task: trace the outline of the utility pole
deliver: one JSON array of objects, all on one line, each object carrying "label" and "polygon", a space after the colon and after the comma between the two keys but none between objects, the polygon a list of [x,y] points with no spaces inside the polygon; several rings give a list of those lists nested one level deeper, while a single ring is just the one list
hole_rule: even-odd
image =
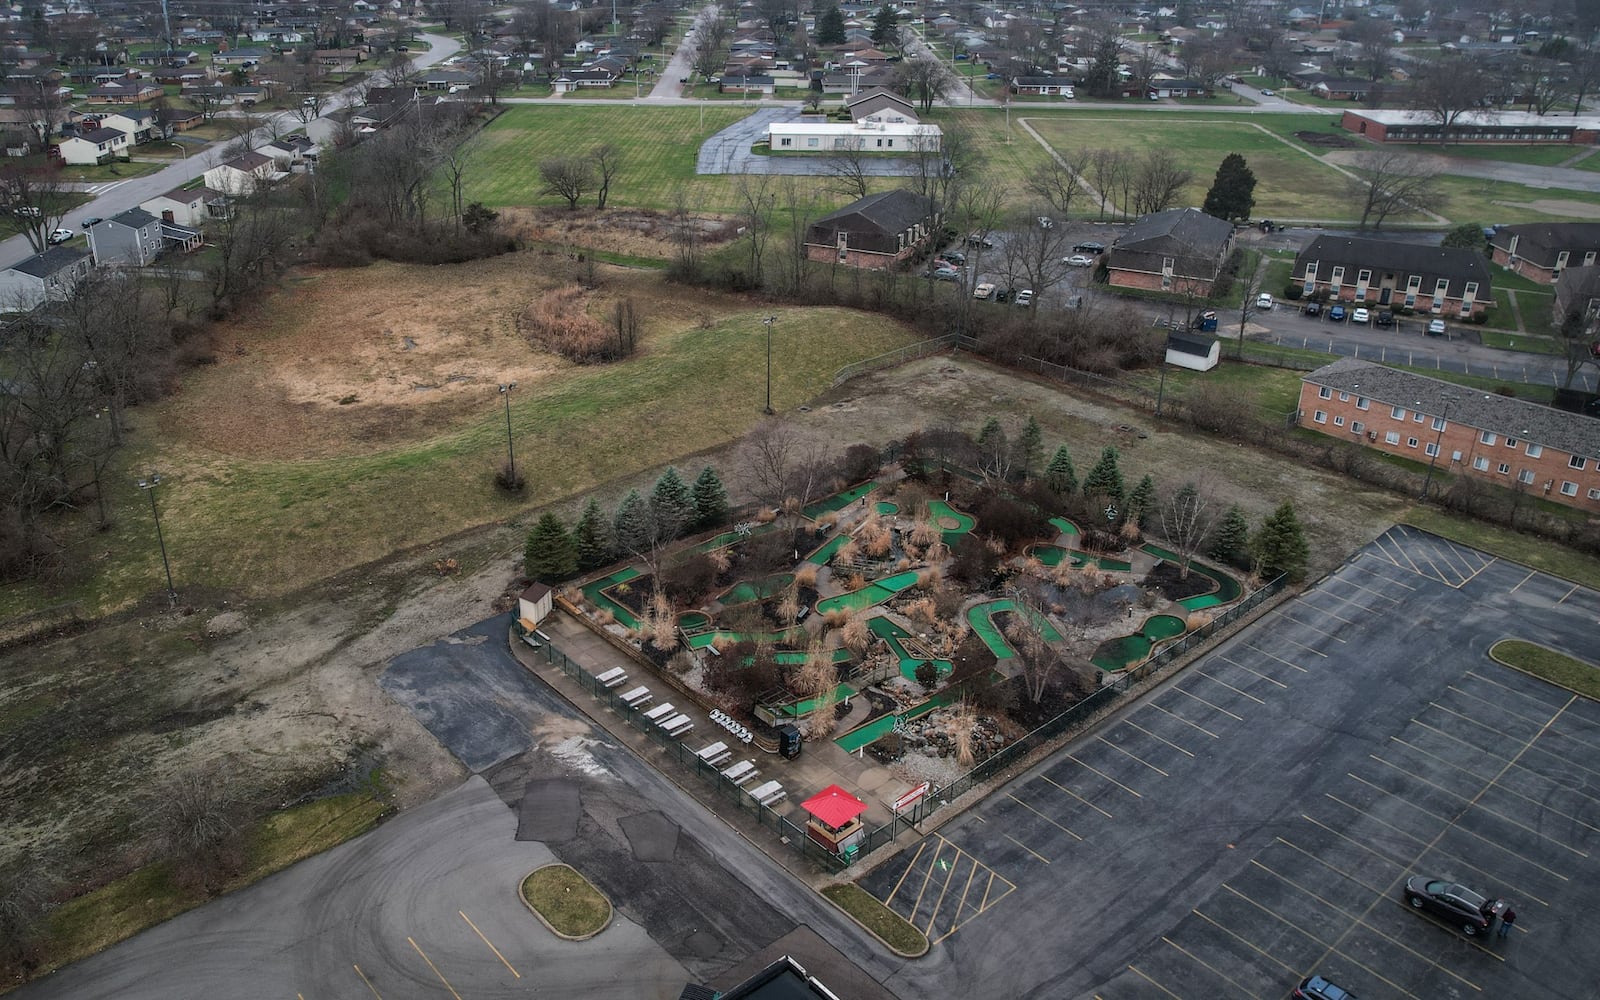
[{"label": "utility pole", "polygon": [[517,481],[515,467],[514,449],[510,409],[510,392],[516,387],[517,383],[513,381],[505,384],[499,384],[499,392],[503,395],[505,402],[505,412],[507,436],[509,483],[514,487]]},{"label": "utility pole", "polygon": [[[1443,394],[1444,404],[1441,415],[1438,419],[1438,431],[1423,490],[1419,500],[1427,501],[1438,457],[1442,448],[1442,437],[1447,424],[1448,410],[1454,397],[1449,394]],[[1420,408],[1422,403],[1418,402],[1414,406]]]},{"label": "utility pole", "polygon": [[147,492],[150,498],[152,513],[167,582],[167,592],[169,599],[169,606],[176,606],[176,595],[168,558],[164,543],[156,500],[155,489],[163,480],[159,474],[152,472],[145,478],[138,481],[138,487]]},{"label": "utility pole", "polygon": [[772,314],[762,320],[766,328],[767,350],[766,381],[766,400],[763,412],[769,416],[775,413],[772,404],[772,326],[776,319]]}]

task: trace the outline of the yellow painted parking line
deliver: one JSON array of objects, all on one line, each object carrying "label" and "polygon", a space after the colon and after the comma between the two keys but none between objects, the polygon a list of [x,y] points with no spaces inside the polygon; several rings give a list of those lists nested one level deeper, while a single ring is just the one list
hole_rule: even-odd
[{"label": "yellow painted parking line", "polygon": [[1296,971],[1295,967],[1289,965],[1211,917],[1197,909],[1192,909],[1191,912],[1260,956],[1290,972]]},{"label": "yellow painted parking line", "polygon": [[[948,891],[950,884],[958,869],[960,859],[958,855],[957,861],[950,866],[946,873],[946,877],[941,887],[939,895],[930,913],[927,926],[924,930],[925,934],[931,937],[933,933],[933,927]],[[975,866],[976,860],[970,859]]]},{"label": "yellow painted parking line", "polygon": [[898,892],[905,880],[916,867],[917,862],[930,841],[924,839],[919,845],[916,853],[888,896],[884,901],[885,906],[889,906],[893,898]]},{"label": "yellow painted parking line", "polygon": [[1210,971],[1219,978],[1235,987],[1240,991],[1239,995],[1253,997],[1257,995],[1229,976],[1163,935],[1161,940],[1200,966]]},{"label": "yellow painted parking line", "polygon": [[[935,835],[939,837],[939,842],[934,855],[931,859],[921,887],[918,892],[916,899],[908,912],[913,916],[919,910],[921,902],[933,877],[934,872],[938,865],[939,858],[948,842],[941,835]],[[955,860],[959,863],[959,851]]]},{"label": "yellow painted parking line", "polygon": [[1074,754],[1068,753],[1066,757],[1083,767],[1095,773],[1128,793],[1136,798],[1142,798],[1141,794],[1094,767],[1084,762]]},{"label": "yellow painted parking line", "polygon": [[1151,985],[1158,989],[1167,996],[1179,1000],[1184,1000],[1181,996],[1168,989],[1136,966],[1129,964],[1127,968],[1136,975],[1143,979]]},{"label": "yellow painted parking line", "polygon": [[1112,813],[1104,809],[1046,775],[1042,774],[1038,776],[1057,788],[1108,818],[1114,818]]},{"label": "yellow painted parking line", "polygon": [[[1279,634],[1274,634],[1273,639],[1275,643],[1284,643],[1298,647],[1304,651],[1323,658],[1327,658],[1328,654],[1288,636]],[[1251,649],[1259,651],[1259,647],[1251,646]]]},{"label": "yellow painted parking line", "polygon": [[458,910],[458,913],[473,931],[513,975],[517,980],[522,978],[520,974],[468,916],[464,912]]},{"label": "yellow painted parking line", "polygon": [[412,938],[408,936],[407,940],[440,980],[455,1000],[463,1000],[434,964]]},{"label": "yellow painted parking line", "polygon": [[[1422,576],[1427,576],[1410,557],[1404,546],[1399,541],[1390,541],[1395,547],[1395,551],[1390,553],[1384,539],[1380,537],[1376,542],[1380,548],[1391,560],[1397,568],[1406,569],[1408,564],[1412,572]],[[1405,565],[1400,561],[1405,559]]]},{"label": "yellow painted parking line", "polygon": [[[1569,822],[1599,832],[1600,828],[1584,821],[1572,814],[1554,808],[1542,800],[1524,794],[1511,785],[1490,779],[1489,785],[1532,804],[1541,812],[1554,814]],[[1398,742],[1420,754],[1430,757],[1441,763],[1454,768],[1480,781],[1484,780],[1469,770],[1391,736],[1392,741]],[[1374,760],[1398,768],[1394,763],[1376,755],[1369,755]],[[1588,801],[1593,802],[1599,799],[1573,792]]]},{"label": "yellow painted parking line", "polygon": [[1236,668],[1247,672],[1284,690],[1289,689],[1287,684],[1275,678],[1260,672],[1237,661],[1219,652],[1214,658],[1222,661]]},{"label": "yellow painted parking line", "polygon": [[1127,756],[1153,771],[1165,777],[1171,776],[1168,772],[1144,760],[1138,756],[1097,734],[1096,739],[1105,745]]},{"label": "yellow painted parking line", "polygon": [[[1390,579],[1382,575],[1381,571],[1374,571],[1373,575],[1386,587],[1395,587],[1415,593],[1418,588],[1414,586],[1397,579]],[[1402,602],[1398,599],[1390,597],[1385,590],[1373,589],[1351,580],[1339,581],[1354,586],[1390,600],[1397,604]]]},{"label": "yellow painted parking line", "polygon": [[1524,584],[1538,575],[1536,571],[1530,571],[1526,576],[1508,591],[1508,595],[1513,594]]},{"label": "yellow painted parking line", "polygon": [[1542,721],[1540,718],[1526,715],[1506,707],[1501,702],[1488,699],[1451,684],[1446,689],[1468,699],[1474,700],[1510,715],[1521,721],[1536,723]]},{"label": "yellow painted parking line", "polygon": [[1174,685],[1171,690],[1190,698],[1216,711],[1229,716],[1237,721],[1244,722],[1243,717],[1212,703],[1205,699],[1193,694],[1180,686]]},{"label": "yellow painted parking line", "polygon": [[1318,634],[1343,644],[1349,641],[1333,632],[1332,632],[1295,617],[1286,610],[1280,614],[1284,619],[1311,630]]},{"label": "yellow painted parking line", "polygon": [[1347,835],[1341,831],[1318,820],[1307,814],[1302,813],[1301,818],[1324,831],[1333,835],[1368,854],[1383,861],[1390,863],[1403,872],[1405,870],[1406,862],[1389,857],[1372,848],[1366,844]]},{"label": "yellow painted parking line", "polygon": [[[1344,617],[1325,608],[1318,607],[1313,601],[1303,598],[1298,604],[1309,608],[1320,615],[1328,617],[1347,625],[1360,626],[1360,621]],[[1357,605],[1361,610],[1371,613],[1371,609]],[[1323,592],[1315,592],[1319,597]],[[1328,595],[1337,599],[1337,595]]]},{"label": "yellow painted parking line", "polygon": [[1202,668],[1193,668],[1192,672],[1197,675],[1227,688],[1237,694],[1260,705],[1267,704],[1264,700],[1223,681],[1207,672]]},{"label": "yellow painted parking line", "polygon": [[1497,679],[1480,673],[1474,670],[1468,670],[1465,675],[1483,683],[1496,687],[1503,691],[1516,696],[1521,699],[1531,702],[1547,711],[1551,708],[1549,704],[1525,690],[1508,685]]},{"label": "yellow painted parking line", "polygon": [[381,996],[374,986],[368,979],[358,965],[353,963],[353,967],[358,976],[377,1000],[382,1000]]},{"label": "yellow painted parking line", "polygon": [[[1369,884],[1356,875],[1346,871],[1340,867],[1329,862],[1317,855],[1282,837],[1274,837],[1275,841],[1304,857],[1317,863],[1340,877],[1374,893],[1381,893],[1384,888]],[[1252,863],[1276,875],[1276,873],[1256,859],[1252,859]],[[1403,867],[1397,862],[1390,862],[1393,866],[1403,872]]]},{"label": "yellow painted parking line", "polygon": [[1124,719],[1123,723],[1180,752],[1191,758],[1196,758],[1195,754],[1181,746],[1156,734],[1132,721],[1131,719]]},{"label": "yellow painted parking line", "polygon": [[1497,727],[1489,725],[1463,713],[1454,710],[1436,701],[1428,701],[1427,706],[1441,711],[1463,721],[1494,734],[1498,737],[1513,738],[1515,734]]},{"label": "yellow painted parking line", "polygon": [[1033,807],[1013,794],[1007,793],[1008,797],[1023,807],[1069,835],[1079,842],[1085,840],[1082,836],[1049,816]]},{"label": "yellow painted parking line", "polygon": [[[1464,802],[1469,802],[1475,808],[1487,813],[1571,852],[1585,858],[1590,856],[1587,852],[1581,851],[1515,819],[1456,792],[1373,755],[1368,755],[1374,760],[1385,764],[1412,779],[1451,797]],[[1351,773],[1350,777],[1357,777]]]},{"label": "yellow painted parking line", "polygon": [[1010,835],[1004,833],[1001,835],[1037,859],[1048,865],[1050,861]]},{"label": "yellow painted parking line", "polygon": [[1547,735],[1569,741],[1590,751],[1600,753],[1600,744],[1595,744],[1564,731],[1551,731]]},{"label": "yellow painted parking line", "polygon": [[1174,713],[1153,702],[1147,703],[1149,708],[1159,711],[1166,715],[1195,729],[1214,739],[1219,739],[1218,734],[1211,731],[1202,726]]}]

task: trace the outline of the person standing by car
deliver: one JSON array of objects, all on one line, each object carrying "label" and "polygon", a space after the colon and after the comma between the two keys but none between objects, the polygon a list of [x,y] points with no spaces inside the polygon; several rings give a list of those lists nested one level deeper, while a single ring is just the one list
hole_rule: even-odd
[{"label": "person standing by car", "polygon": [[1513,908],[1508,904],[1501,916],[1501,922],[1497,937],[1506,938],[1509,934],[1516,919],[1516,914]]}]

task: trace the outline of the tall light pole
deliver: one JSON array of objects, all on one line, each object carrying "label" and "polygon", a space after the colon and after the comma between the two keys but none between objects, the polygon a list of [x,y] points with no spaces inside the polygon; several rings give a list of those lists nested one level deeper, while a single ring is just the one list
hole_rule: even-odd
[{"label": "tall light pole", "polygon": [[144,478],[139,480],[137,484],[139,488],[147,492],[150,498],[152,513],[167,582],[167,592],[169,599],[169,606],[176,606],[176,595],[168,558],[161,529],[155,491],[156,487],[162,482],[162,477],[153,471]]},{"label": "tall light pole", "polygon": [[[1433,454],[1430,458],[1429,467],[1421,497],[1418,499],[1425,501],[1428,496],[1438,457],[1442,447],[1442,437],[1446,426],[1449,407],[1454,397],[1447,393],[1442,395],[1444,402],[1441,415],[1438,419],[1439,423]],[[1414,406],[1420,409],[1422,403],[1418,402]]]},{"label": "tall light pole", "polygon": [[509,483],[513,485],[517,482],[515,467],[514,449],[512,431],[511,416],[509,407],[511,390],[515,388],[517,383],[513,381],[498,385],[499,392],[504,396],[507,435]]},{"label": "tall light pole", "polygon": [[776,319],[772,314],[762,320],[766,328],[767,352],[766,379],[766,400],[763,412],[768,415],[774,414],[772,403],[772,326]]}]

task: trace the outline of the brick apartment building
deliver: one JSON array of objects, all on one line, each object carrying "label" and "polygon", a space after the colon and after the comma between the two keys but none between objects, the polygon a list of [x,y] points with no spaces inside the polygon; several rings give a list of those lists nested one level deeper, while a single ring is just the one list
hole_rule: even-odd
[{"label": "brick apartment building", "polygon": [[1498,227],[1491,241],[1493,261],[1535,282],[1554,285],[1566,268],[1595,266],[1600,255],[1600,223],[1531,223]]},{"label": "brick apartment building", "polygon": [[1319,236],[1297,255],[1290,280],[1301,287],[1303,297],[1321,295],[1333,300],[1398,309],[1409,307],[1421,312],[1464,317],[1475,315],[1492,302],[1491,276],[1483,255],[1476,250],[1327,235]]},{"label": "brick apartment building", "polygon": [[805,244],[808,260],[881,270],[912,258],[922,249],[933,245],[942,229],[941,217],[934,200],[908,190],[895,189],[862,198],[815,222],[808,229]]},{"label": "brick apartment building", "polygon": [[1381,109],[1344,110],[1340,124],[1342,128],[1379,143],[1394,142],[1487,144],[1499,143],[1593,145],[1600,141],[1600,115],[1541,115],[1516,111],[1470,112],[1462,115],[1446,128],[1432,112],[1417,110]]},{"label": "brick apartment building", "polygon": [[1298,424],[1307,429],[1421,462],[1436,463],[1440,473],[1467,474],[1508,489],[1516,489],[1582,510],[1600,513],[1600,420],[1363,361],[1343,358],[1303,377],[1299,400]]},{"label": "brick apartment building", "polygon": [[1108,281],[1110,286],[1168,291],[1203,298],[1208,296],[1233,246],[1233,225],[1192,208],[1166,210],[1141,217],[1120,235],[1107,253]]}]

